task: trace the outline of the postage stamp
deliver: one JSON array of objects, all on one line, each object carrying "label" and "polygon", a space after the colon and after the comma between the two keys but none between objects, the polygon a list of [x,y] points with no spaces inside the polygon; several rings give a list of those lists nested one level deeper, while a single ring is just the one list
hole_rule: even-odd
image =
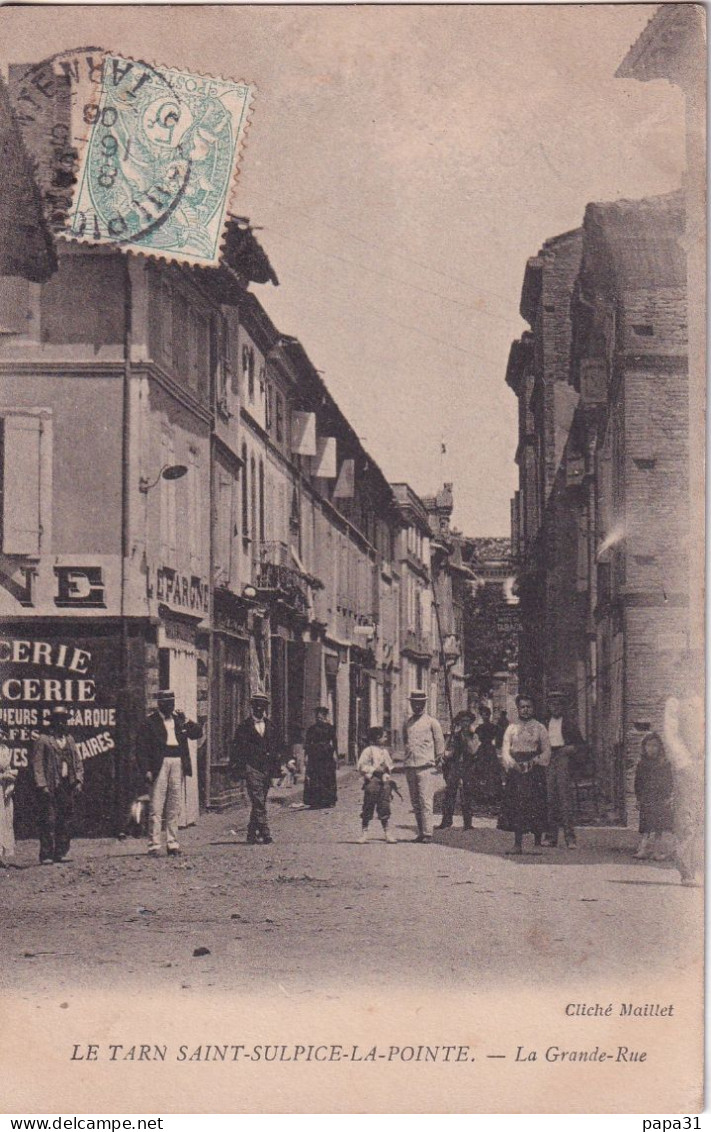
[{"label": "postage stamp", "polygon": [[145,254],[207,266],[219,264],[223,232],[254,93],[249,84],[154,66],[108,53],[105,57],[99,97],[84,110],[90,131],[81,152],[73,198],[63,235],[68,238],[93,243],[117,245]]}]

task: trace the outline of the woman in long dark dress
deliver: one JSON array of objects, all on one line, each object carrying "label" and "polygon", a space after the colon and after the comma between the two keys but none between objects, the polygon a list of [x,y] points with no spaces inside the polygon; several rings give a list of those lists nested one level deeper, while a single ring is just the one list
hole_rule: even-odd
[{"label": "woman in long dark dress", "polygon": [[335,729],[328,721],[328,709],[320,706],[316,711],[316,722],[307,730],[304,743],[306,763],[303,801],[305,805],[313,809],[330,808],[336,805],[337,797],[336,769],[337,765],[336,736]]},{"label": "woman in long dark dress", "polygon": [[513,832],[515,837],[512,854],[521,855],[524,834],[533,832],[536,846],[540,844],[547,827],[547,809],[545,767],[550,762],[551,750],[547,729],[534,718],[534,702],[529,696],[519,695],[516,701],[520,721],[509,725],[504,736],[501,753],[501,762],[506,776],[503,799],[497,828]]}]

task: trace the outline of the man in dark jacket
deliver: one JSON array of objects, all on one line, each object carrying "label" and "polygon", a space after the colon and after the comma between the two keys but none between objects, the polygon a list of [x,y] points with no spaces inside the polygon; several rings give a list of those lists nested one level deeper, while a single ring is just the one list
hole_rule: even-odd
[{"label": "man in dark jacket", "polygon": [[476,711],[468,710],[458,713],[453,720],[452,731],[442,765],[445,782],[445,789],[442,804],[442,820],[437,829],[442,830],[452,828],[458,793],[460,793],[464,830],[472,830],[475,759],[481,742],[476,733]]},{"label": "man in dark jacket", "polygon": [[231,772],[236,779],[244,780],[251,805],[247,834],[247,844],[254,844],[260,841],[267,844],[272,842],[268,822],[266,803],[271,780],[281,775],[280,743],[273,722],[266,717],[268,699],[263,693],[255,693],[251,698],[251,713],[237,728],[234,735],[230,757]]},{"label": "man in dark jacket", "polygon": [[584,749],[585,744],[577,724],[564,712],[565,694],[555,689],[548,694],[549,711],[545,720],[551,746],[551,761],[546,769],[548,820],[548,833],[543,843],[550,847],[557,847],[559,827],[562,826],[568,849],[577,849],[577,843],[574,825],[574,809],[573,792],[569,761]]},{"label": "man in dark jacket", "polygon": [[178,839],[178,822],[182,795],[183,777],[193,775],[188,741],[202,738],[202,726],[187,719],[182,711],[175,711],[175,694],[169,690],[159,690],[157,697],[158,708],[148,716],[138,733],[136,749],[137,762],[151,788],[149,812],[150,841],[148,851],[149,855],[159,855],[161,846],[161,829],[165,812],[168,856],[180,855]]},{"label": "man in dark jacket", "polygon": [[43,866],[68,860],[75,796],[82,791],[84,775],[83,763],[73,738],[67,731],[68,711],[66,707],[59,705],[51,710],[49,733],[38,737],[34,746],[32,761],[32,770],[38,793],[38,819],[40,838],[40,861]]}]

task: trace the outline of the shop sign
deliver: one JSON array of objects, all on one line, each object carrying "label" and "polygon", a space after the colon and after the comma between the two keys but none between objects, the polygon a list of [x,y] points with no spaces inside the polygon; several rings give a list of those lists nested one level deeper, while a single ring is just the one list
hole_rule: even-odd
[{"label": "shop sign", "polygon": [[54,603],[59,607],[65,608],[72,607],[106,608],[102,567],[96,566],[78,567],[74,566],[55,566],[54,570],[57,580],[57,595]]},{"label": "shop sign", "polygon": [[193,612],[202,616],[209,613],[209,586],[206,580],[194,575],[188,576],[168,567],[162,566],[156,570],[156,596],[158,600],[172,609],[188,612]]},{"label": "shop sign", "polygon": [[[55,580],[54,605],[60,608],[106,608],[106,594],[102,567],[95,565],[55,565],[53,569]],[[35,565],[21,565],[16,572],[21,578],[0,571],[0,586],[4,589],[23,607],[34,608],[37,604],[37,591],[38,570]]]},{"label": "shop sign", "polygon": [[187,623],[171,620],[164,623],[163,628],[165,639],[184,643],[195,647],[195,632],[194,623]]},{"label": "shop sign", "polygon": [[52,707],[60,704],[69,710],[68,725],[77,742],[80,755],[86,760],[114,750],[116,722],[115,680],[116,660],[114,642],[99,640],[42,640],[29,638],[0,637],[0,719],[8,726],[14,764],[18,767],[27,765],[32,745],[37,735],[48,727]]},{"label": "shop sign", "polygon": [[28,626],[16,635],[0,637],[0,718],[8,728],[8,741],[14,766],[20,770],[16,792],[16,829],[19,836],[35,836],[36,791],[30,767],[36,737],[49,729],[51,708],[61,705],[68,710],[68,727],[84,763],[84,789],[75,814],[77,831],[93,836],[106,834],[112,827],[114,800],[115,756],[117,752],[119,644],[118,637],[41,635]]},{"label": "shop sign", "polygon": [[213,616],[213,625],[216,630],[232,633],[246,637],[248,633],[248,610],[242,606],[239,606],[231,595],[220,595],[218,590],[215,594]]}]

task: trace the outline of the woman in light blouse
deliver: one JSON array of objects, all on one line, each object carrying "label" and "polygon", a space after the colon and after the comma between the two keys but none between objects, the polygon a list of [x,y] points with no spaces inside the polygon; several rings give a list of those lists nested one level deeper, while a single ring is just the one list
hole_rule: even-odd
[{"label": "woman in light blouse", "polygon": [[509,725],[504,735],[500,757],[506,778],[498,828],[514,833],[514,846],[510,853],[520,855],[523,851],[523,834],[533,832],[536,845],[540,845],[547,821],[545,768],[550,761],[551,751],[547,729],[534,718],[534,703],[530,697],[522,694],[516,698],[519,720]]}]

